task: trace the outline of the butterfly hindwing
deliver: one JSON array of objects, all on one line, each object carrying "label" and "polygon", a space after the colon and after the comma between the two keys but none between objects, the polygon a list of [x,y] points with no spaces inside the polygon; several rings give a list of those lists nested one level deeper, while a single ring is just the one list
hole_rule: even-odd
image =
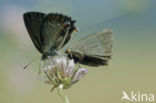
[{"label": "butterfly hindwing", "polygon": [[70,40],[72,31],[77,28],[74,27],[74,22],[72,21],[70,17],[62,15],[63,14],[52,13],[50,14],[48,14],[44,19],[41,25],[40,31],[41,43],[42,43],[44,52],[49,52],[49,53],[53,51],[54,50],[58,50],[62,48],[65,44],[66,43]]}]

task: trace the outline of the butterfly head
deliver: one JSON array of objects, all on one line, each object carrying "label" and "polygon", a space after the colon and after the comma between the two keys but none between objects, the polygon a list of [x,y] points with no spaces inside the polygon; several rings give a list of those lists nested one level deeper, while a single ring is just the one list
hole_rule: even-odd
[{"label": "butterfly head", "polygon": [[68,47],[65,51],[66,55],[67,53],[68,58],[72,58],[72,55],[70,47],[69,49]]},{"label": "butterfly head", "polygon": [[71,54],[71,49],[69,48],[68,47],[65,51],[65,53],[70,54]]}]

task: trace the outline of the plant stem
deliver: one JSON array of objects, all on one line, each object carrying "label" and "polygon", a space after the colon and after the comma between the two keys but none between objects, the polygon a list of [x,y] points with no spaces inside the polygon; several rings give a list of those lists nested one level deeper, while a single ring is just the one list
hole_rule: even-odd
[{"label": "plant stem", "polygon": [[70,103],[70,102],[67,96],[65,96],[62,92],[63,88],[63,84],[60,84],[58,90],[58,94],[65,102],[66,103]]}]

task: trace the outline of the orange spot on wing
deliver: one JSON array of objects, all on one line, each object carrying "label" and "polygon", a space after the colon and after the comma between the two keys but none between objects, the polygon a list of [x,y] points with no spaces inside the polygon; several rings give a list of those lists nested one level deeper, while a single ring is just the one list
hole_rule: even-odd
[{"label": "orange spot on wing", "polygon": [[65,20],[63,19],[59,20],[62,22]]}]

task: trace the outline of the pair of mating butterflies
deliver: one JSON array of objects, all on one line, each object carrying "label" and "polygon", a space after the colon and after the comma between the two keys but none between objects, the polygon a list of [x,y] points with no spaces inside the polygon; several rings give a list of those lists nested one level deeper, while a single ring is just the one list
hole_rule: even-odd
[{"label": "pair of mating butterflies", "polygon": [[[38,12],[28,12],[24,14],[24,19],[25,25],[30,36],[30,37],[38,51],[42,54],[42,60],[48,59],[53,57],[53,56],[57,55],[57,51],[64,47],[68,42],[71,38],[72,34],[77,31],[77,29],[74,25],[76,21],[69,17],[62,14],[52,13],[46,14]],[[90,66],[94,66],[107,65],[108,61],[111,57],[112,41],[112,31],[107,29],[106,29],[88,36],[80,40],[73,45],[72,50],[70,49],[66,49],[65,52],[66,53],[68,58],[73,59],[74,59],[75,63],[79,63]]]}]

